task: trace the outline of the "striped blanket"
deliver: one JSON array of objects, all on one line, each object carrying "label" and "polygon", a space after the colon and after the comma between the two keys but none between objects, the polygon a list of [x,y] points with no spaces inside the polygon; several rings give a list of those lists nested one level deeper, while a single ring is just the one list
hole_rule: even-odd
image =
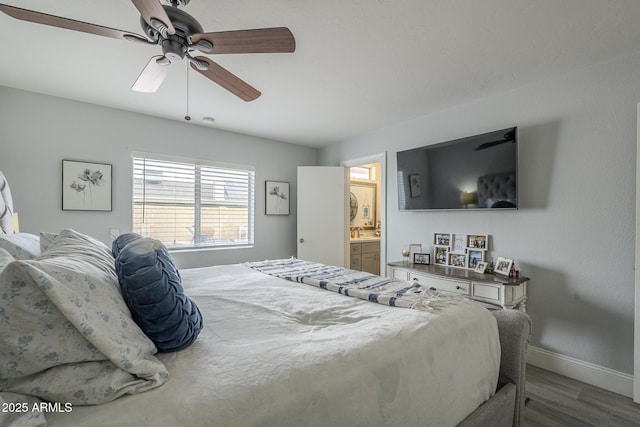
[{"label": "striped blanket", "polygon": [[295,282],[302,283],[339,293],[348,296],[355,297],[373,302],[390,306],[417,309],[424,311],[435,310],[457,304],[469,302],[469,300],[455,293],[432,290],[416,282],[412,283],[394,278],[383,277],[369,273],[340,267],[327,265],[293,258],[287,259],[271,260],[243,263],[247,266],[262,273]]}]

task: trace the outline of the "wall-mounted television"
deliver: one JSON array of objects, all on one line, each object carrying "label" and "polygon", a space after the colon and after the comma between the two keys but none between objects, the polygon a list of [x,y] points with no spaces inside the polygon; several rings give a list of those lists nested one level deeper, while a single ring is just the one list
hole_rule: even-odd
[{"label": "wall-mounted television", "polygon": [[518,137],[517,126],[495,131],[397,152],[398,196],[398,206],[400,210],[445,210],[468,209],[518,209],[518,197],[517,173],[518,165]]}]

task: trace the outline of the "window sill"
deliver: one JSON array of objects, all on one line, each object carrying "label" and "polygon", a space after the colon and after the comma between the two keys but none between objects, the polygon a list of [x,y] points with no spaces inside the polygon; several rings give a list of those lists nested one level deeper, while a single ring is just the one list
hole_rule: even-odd
[{"label": "window sill", "polygon": [[180,253],[199,252],[216,251],[227,250],[246,249],[250,249],[255,246],[252,244],[248,244],[246,245],[222,246],[206,246],[196,247],[174,248],[168,248],[170,253]]}]

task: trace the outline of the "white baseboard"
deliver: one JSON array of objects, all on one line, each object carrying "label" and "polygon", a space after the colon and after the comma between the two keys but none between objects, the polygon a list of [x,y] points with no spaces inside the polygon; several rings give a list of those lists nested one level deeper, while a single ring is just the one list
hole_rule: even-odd
[{"label": "white baseboard", "polygon": [[629,397],[633,397],[633,376],[628,374],[617,371],[557,353],[533,346],[529,346],[527,356],[527,360],[530,364],[577,380],[614,392]]}]

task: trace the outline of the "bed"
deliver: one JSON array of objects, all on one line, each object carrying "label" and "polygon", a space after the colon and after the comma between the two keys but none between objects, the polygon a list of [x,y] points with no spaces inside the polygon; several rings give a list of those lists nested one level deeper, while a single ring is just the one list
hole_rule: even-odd
[{"label": "bed", "polygon": [[493,311],[456,295],[417,289],[415,284],[294,259],[217,266],[180,271],[182,289],[201,311],[204,327],[195,341],[180,351],[161,353],[135,325],[120,292],[111,250],[95,239],[69,229],[56,233],[0,235],[0,325],[2,332],[0,350],[0,425],[36,426],[125,426],[130,425],[181,426],[450,426],[518,426],[524,398],[525,352],[531,324],[526,314],[511,310]]}]

